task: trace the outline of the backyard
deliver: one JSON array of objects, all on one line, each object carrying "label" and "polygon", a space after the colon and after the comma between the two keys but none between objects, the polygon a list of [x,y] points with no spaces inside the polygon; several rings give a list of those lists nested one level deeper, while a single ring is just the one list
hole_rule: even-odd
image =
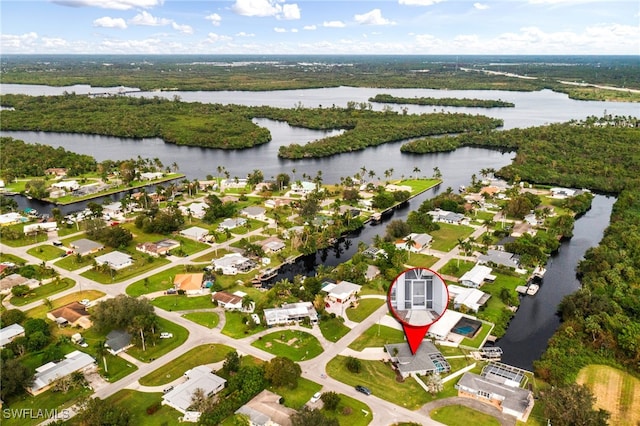
[{"label": "backyard", "polygon": [[283,329],[260,337],[252,343],[252,345],[274,355],[286,357],[294,361],[301,361],[313,358],[317,356],[322,352],[322,348],[318,340],[310,334],[303,331]]}]

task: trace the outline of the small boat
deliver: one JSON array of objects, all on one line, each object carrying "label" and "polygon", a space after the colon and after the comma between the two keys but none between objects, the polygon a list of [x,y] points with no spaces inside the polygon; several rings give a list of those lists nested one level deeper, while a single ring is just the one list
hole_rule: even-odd
[{"label": "small boat", "polygon": [[535,284],[530,284],[527,289],[527,294],[530,295],[534,295],[538,292],[539,288],[539,285]]},{"label": "small boat", "polygon": [[460,193],[465,192],[466,188],[464,185],[460,185],[458,189]]}]

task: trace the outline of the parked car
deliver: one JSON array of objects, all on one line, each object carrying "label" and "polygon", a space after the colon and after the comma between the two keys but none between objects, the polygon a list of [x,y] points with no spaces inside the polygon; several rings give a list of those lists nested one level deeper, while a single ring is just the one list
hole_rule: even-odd
[{"label": "parked car", "polygon": [[316,392],[311,398],[309,402],[313,404],[314,403],[315,403],[319,400],[320,400],[322,394],[320,393],[322,392]]},{"label": "parked car", "polygon": [[167,393],[174,389],[174,386],[170,386],[166,388],[163,391],[163,393]]},{"label": "parked car", "polygon": [[177,290],[173,288],[171,288],[166,291],[166,294],[170,295],[171,294],[176,294],[177,292]]},{"label": "parked car", "polygon": [[355,388],[355,390],[362,393],[366,395],[371,395],[371,391],[366,387],[361,385],[357,385]]},{"label": "parked car", "polygon": [[173,334],[168,332],[161,332],[160,334],[160,338],[163,339],[172,338],[173,336]]},{"label": "parked car", "polygon": [[56,240],[55,242],[54,240],[52,244],[55,246],[59,247],[63,245],[64,244],[60,241]]},{"label": "parked car", "polygon": [[90,306],[91,302],[89,299],[82,299],[79,303],[87,307]]}]

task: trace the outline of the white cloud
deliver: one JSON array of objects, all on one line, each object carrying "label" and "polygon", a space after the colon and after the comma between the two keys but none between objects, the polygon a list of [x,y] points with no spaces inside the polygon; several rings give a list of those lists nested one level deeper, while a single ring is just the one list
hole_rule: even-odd
[{"label": "white cloud", "polygon": [[489,5],[488,4],[484,4],[477,2],[473,4],[474,8],[478,10],[484,10],[489,9]]},{"label": "white cloud", "polygon": [[212,14],[207,16],[206,15],[205,19],[211,21],[211,23],[215,26],[219,26],[221,22],[222,19],[220,15],[215,13]]},{"label": "white cloud", "polygon": [[97,19],[93,21],[93,26],[96,27],[111,28],[115,28],[126,29],[127,25],[124,19],[120,18],[103,17]]},{"label": "white cloud", "polygon": [[30,52],[31,50],[29,47],[33,45],[38,39],[38,34],[34,32],[31,32],[19,35],[0,34],[0,45],[3,51],[11,50],[12,51],[19,52],[23,51],[26,52]]},{"label": "white cloud", "polygon": [[317,26],[315,25],[307,25],[302,28],[305,30],[316,30],[317,28]]},{"label": "white cloud", "polygon": [[284,28],[280,27],[274,27],[274,31],[278,33],[285,33],[288,31]]},{"label": "white cloud", "polygon": [[140,8],[147,9],[164,4],[164,0],[53,0],[54,3],[66,6],[77,7],[97,7],[106,9],[127,10],[134,8]]},{"label": "white cloud", "polygon": [[396,23],[387,19],[383,17],[380,9],[374,9],[369,12],[360,15],[356,14],[353,19],[359,24],[366,25],[392,25]]},{"label": "white cloud", "polygon": [[297,20],[301,18],[300,10],[297,4],[284,4],[282,7],[282,19],[289,20]]},{"label": "white cloud", "polygon": [[169,19],[163,18],[159,18],[155,17],[148,12],[143,11],[137,15],[128,22],[134,25],[151,26],[162,26],[171,24],[173,21]]},{"label": "white cloud", "polygon": [[340,28],[342,28],[346,26],[346,25],[344,22],[336,20],[332,21],[326,21],[322,23],[323,27]]},{"label": "white cloud", "polygon": [[414,6],[430,6],[447,0],[399,0],[399,4],[401,5]]},{"label": "white cloud", "polygon": [[42,39],[43,45],[45,48],[52,49],[64,48],[68,46],[68,42],[65,40],[61,38],[53,38],[43,37]]},{"label": "white cloud", "polygon": [[255,37],[255,34],[253,33],[247,33],[243,31],[236,34],[237,37]]},{"label": "white cloud", "polygon": [[221,35],[213,33],[209,33],[206,41],[210,43],[212,43],[223,42],[232,40],[232,38],[228,36]]},{"label": "white cloud", "polygon": [[171,24],[173,29],[185,34],[193,34],[193,29],[191,26],[178,24],[176,22],[172,22]]},{"label": "white cloud", "polygon": [[239,15],[253,17],[268,17],[272,16],[280,19],[291,20],[300,19],[300,10],[297,4],[282,4],[285,0],[236,0],[231,9],[235,13]]},{"label": "white cloud", "polygon": [[298,33],[298,29],[296,28],[294,28],[290,30],[292,31],[290,32],[294,33]]}]

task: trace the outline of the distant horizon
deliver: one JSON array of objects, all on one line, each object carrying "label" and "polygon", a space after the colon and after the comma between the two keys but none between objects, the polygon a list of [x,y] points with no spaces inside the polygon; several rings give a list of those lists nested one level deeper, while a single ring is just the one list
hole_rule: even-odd
[{"label": "distant horizon", "polygon": [[640,55],[640,6],[636,0],[368,0],[351,1],[335,0],[209,0],[1,0],[0,51],[4,54],[42,54],[179,55],[183,54],[268,55],[602,55]]}]

